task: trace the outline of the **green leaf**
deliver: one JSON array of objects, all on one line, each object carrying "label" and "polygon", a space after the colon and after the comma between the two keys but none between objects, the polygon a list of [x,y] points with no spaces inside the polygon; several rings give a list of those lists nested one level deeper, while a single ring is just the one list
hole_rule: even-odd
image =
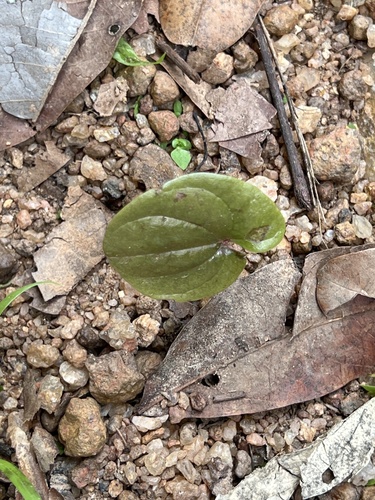
[{"label": "green leaf", "polygon": [[0,316],[4,312],[9,305],[20,295],[31,288],[42,284],[55,284],[54,282],[50,281],[43,281],[39,282],[35,282],[16,289],[5,297],[0,303]]},{"label": "green leaf", "polygon": [[148,61],[139,57],[129,43],[127,43],[122,37],[119,41],[114,53],[113,56],[114,59],[124,65],[133,67],[138,66],[143,66],[148,65],[159,64],[165,59],[165,53],[156,61]]},{"label": "green leaf", "polygon": [[140,106],[140,102],[141,96],[138,96],[136,101],[134,105],[134,117],[136,117],[139,113]]},{"label": "green leaf", "polygon": [[109,224],[104,239],[104,251],[113,267],[119,272],[121,276],[142,293],[158,299],[167,298],[179,301],[195,300],[216,294],[234,282],[246,264],[244,256],[230,248],[230,240],[252,251],[266,251],[278,244],[284,234],[285,224],[281,214],[273,202],[256,187],[234,178],[215,174],[198,173],[187,175],[166,183],[160,191],[151,190],[138,197],[120,211]]},{"label": "green leaf", "polygon": [[174,103],[173,107],[173,111],[176,117],[180,117],[183,112],[183,109],[182,104],[180,100],[176,100]]},{"label": "green leaf", "polygon": [[370,479],[366,485],[367,486],[374,486],[375,484],[375,479],[371,479],[371,481]]},{"label": "green leaf", "polygon": [[185,170],[188,166],[191,160],[191,155],[189,151],[180,147],[176,147],[171,153],[171,157],[173,160],[177,165],[179,167],[183,170]]},{"label": "green leaf", "polygon": [[175,138],[172,142],[172,146],[173,148],[177,148],[180,147],[181,149],[190,150],[192,147],[192,145],[190,141],[186,139],[179,138]]},{"label": "green leaf", "polygon": [[0,459],[0,471],[9,479],[19,492],[23,496],[24,500],[41,500],[40,496],[34,488],[32,484],[26,476],[14,465],[6,460]]},{"label": "green leaf", "polygon": [[371,396],[375,396],[375,386],[362,383],[363,384],[360,384],[362,388],[368,392]]},{"label": "green leaf", "polygon": [[357,130],[358,128],[356,124],[352,122],[350,122],[347,124],[347,128]]}]

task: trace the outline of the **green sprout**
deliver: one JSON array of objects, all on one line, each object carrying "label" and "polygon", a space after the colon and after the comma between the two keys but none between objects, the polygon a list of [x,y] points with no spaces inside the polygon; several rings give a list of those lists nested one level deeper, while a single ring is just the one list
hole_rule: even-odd
[{"label": "green sprout", "polygon": [[139,66],[152,65],[159,64],[165,59],[165,53],[156,61],[148,61],[139,57],[129,43],[122,38],[119,41],[114,53],[113,58],[118,62],[126,66],[136,67]]},{"label": "green sprout", "polygon": [[171,153],[171,157],[176,164],[183,170],[187,168],[191,160],[191,155],[190,150],[192,146],[189,140],[185,139],[177,138],[172,141],[172,147],[174,148]]},{"label": "green sprout", "polygon": [[173,107],[173,111],[176,117],[178,118],[183,112],[182,102],[180,100],[176,100],[174,103]]}]

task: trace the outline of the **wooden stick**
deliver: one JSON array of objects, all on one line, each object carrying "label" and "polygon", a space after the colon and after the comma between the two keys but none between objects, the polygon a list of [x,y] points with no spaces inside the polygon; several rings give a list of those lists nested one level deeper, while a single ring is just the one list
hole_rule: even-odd
[{"label": "wooden stick", "polygon": [[277,111],[282,133],[284,138],[286,149],[288,154],[291,172],[294,188],[294,193],[297,201],[300,206],[309,210],[313,208],[310,192],[301,164],[298,157],[297,149],[294,142],[292,132],[285,110],[282,96],[278,84],[275,69],[272,60],[272,55],[266,38],[259,20],[258,14],[253,24],[256,36],[262,56],[265,69],[267,76],[272,97]]},{"label": "wooden stick", "polygon": [[200,82],[200,78],[199,74],[190,67],[183,58],[178,55],[176,51],[171,48],[161,37],[157,36],[155,40],[156,45],[161,51],[165,52],[167,57],[187,75],[193,82],[197,84]]}]

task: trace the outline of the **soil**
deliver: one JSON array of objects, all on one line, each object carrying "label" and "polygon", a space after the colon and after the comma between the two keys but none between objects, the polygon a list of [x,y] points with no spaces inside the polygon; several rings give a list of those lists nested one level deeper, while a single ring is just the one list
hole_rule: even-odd
[{"label": "soil", "polygon": [[[31,410],[27,424],[20,423],[28,439],[40,432],[38,460],[49,485],[66,499],[116,498],[124,500],[164,498],[207,499],[230,492],[242,478],[275,456],[305,447],[370,399],[357,380],[325,397],[273,411],[212,420],[193,420],[174,424],[151,417],[147,425],[135,417],[144,382],[158,366],[176,336],[206,301],[182,304],[148,299],[122,280],[102,257],[89,265],[62,302],[47,310],[31,290],[16,299],[0,319],[0,440],[2,457],[18,462],[17,441],[11,431],[16,416]],[[203,141],[191,111],[199,111],[162,69],[150,67],[145,86],[139,74],[114,62],[67,108],[56,124],[22,144],[0,153],[0,275],[3,285],[0,298],[32,280],[31,273],[36,271],[34,255],[48,243],[51,232],[69,218],[66,211],[83,192],[104,206],[108,218],[142,192],[182,173],[172,161],[161,173],[155,170],[172,148],[162,151],[160,144],[184,133],[192,143],[192,160],[185,173],[193,172],[203,160]],[[276,45],[287,47],[280,61],[297,109],[313,112],[313,118],[302,117],[304,134],[312,155],[325,222],[320,226],[316,208],[310,211],[297,209],[282,135],[276,119],[264,142],[258,162],[250,161],[214,143],[209,143],[208,157],[200,169],[253,181],[272,197],[280,209],[288,214],[286,236],[275,250],[263,255],[249,254],[245,275],[288,254],[301,264],[307,254],[335,246],[374,243],[375,172],[372,165],[369,126],[372,114],[365,108],[373,96],[372,38],[361,30],[362,15],[372,25],[373,7],[371,0],[343,7],[340,0],[327,3],[302,0],[292,5],[297,22],[290,28],[287,21],[272,38]],[[270,99],[255,38],[250,32],[226,52],[224,67],[203,69],[202,54],[195,68],[212,82],[226,88],[235,76],[247,74],[260,81],[258,89],[265,98]],[[65,435],[61,421],[71,400],[94,401],[78,411],[96,423],[89,442],[69,442],[69,424]],[[128,102],[119,102],[110,116],[101,116],[93,108],[101,87],[122,76],[129,84]],[[375,499],[373,489],[346,483],[317,499]],[[118,373],[128,371],[135,390],[121,397],[104,388],[102,369],[111,370],[114,384]],[[49,143],[51,149],[47,161],[57,171],[33,187],[29,171],[42,163]],[[154,20],[147,35],[137,35],[131,28],[125,36],[140,50],[159,28]],[[4,479],[0,485],[0,498],[16,498],[14,486]],[[176,98],[182,101],[183,113],[178,120],[172,110]],[[57,455],[55,440],[63,441],[67,454]],[[104,368],[95,365],[98,359],[110,355]],[[229,65],[230,70],[222,84],[216,83]],[[201,114],[205,134],[211,123]],[[69,262],[60,263],[64,273],[69,274]],[[82,253],[89,246],[86,239],[80,243]],[[268,3],[263,9],[263,15],[273,7]],[[155,168],[144,168],[144,158]],[[299,42],[284,37],[293,33]],[[43,387],[46,395],[36,395]],[[32,413],[30,400],[37,406]]]}]

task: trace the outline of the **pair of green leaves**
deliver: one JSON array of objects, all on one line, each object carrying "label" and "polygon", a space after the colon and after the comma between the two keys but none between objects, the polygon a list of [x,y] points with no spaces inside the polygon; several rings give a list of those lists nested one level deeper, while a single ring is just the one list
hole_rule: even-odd
[{"label": "pair of green leaves", "polygon": [[191,160],[191,155],[190,150],[192,146],[189,140],[181,138],[175,138],[172,142],[172,147],[174,148],[171,152],[171,157],[176,164],[183,170],[186,170]]},{"label": "pair of green leaves", "polygon": [[255,186],[233,178],[216,174],[198,173],[184,176],[166,183],[160,191],[151,190],[141,195],[120,211],[109,224],[104,239],[104,251],[110,263],[122,277],[143,294],[160,299],[168,298],[178,301],[196,300],[216,294],[234,282],[246,264],[244,254],[232,248],[234,243],[252,252],[265,252],[277,245],[283,237],[285,225],[282,215],[272,201]]}]

